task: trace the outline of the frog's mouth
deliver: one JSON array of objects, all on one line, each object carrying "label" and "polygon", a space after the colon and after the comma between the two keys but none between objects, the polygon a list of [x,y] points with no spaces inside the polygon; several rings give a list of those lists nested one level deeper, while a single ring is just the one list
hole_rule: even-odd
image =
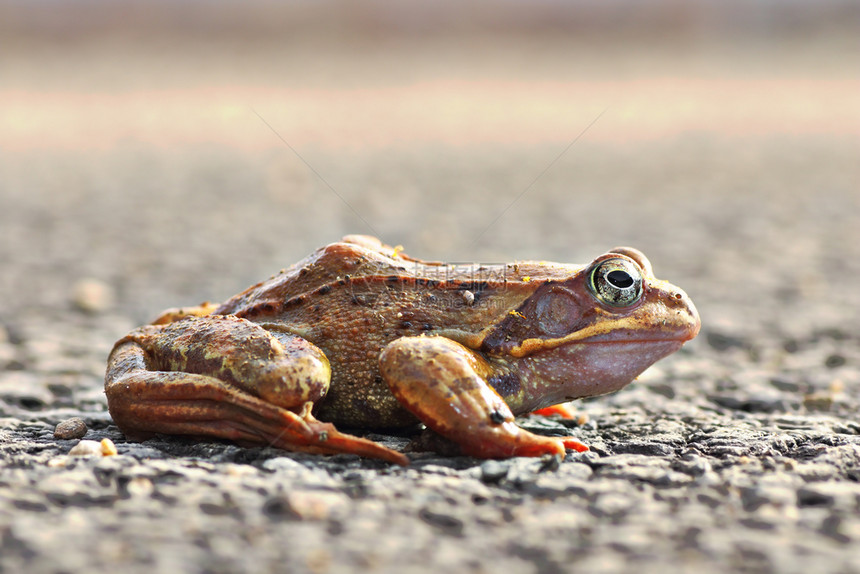
[{"label": "frog's mouth", "polygon": [[632,318],[622,318],[615,321],[592,324],[562,337],[549,339],[533,338],[523,340],[520,344],[511,348],[509,352],[516,357],[523,357],[537,352],[549,350],[564,346],[584,345],[617,346],[629,345],[648,346],[667,346],[672,349],[665,354],[671,354],[698,334],[700,327],[699,315],[692,309],[689,320],[675,324],[666,324],[648,329],[648,335],[644,334],[640,324]]}]

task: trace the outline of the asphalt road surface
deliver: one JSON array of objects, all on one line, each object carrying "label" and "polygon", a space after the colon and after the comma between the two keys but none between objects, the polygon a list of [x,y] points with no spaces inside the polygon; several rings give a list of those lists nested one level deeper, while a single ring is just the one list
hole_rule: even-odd
[{"label": "asphalt road surface", "polygon": [[[567,34],[211,37],[152,34],[61,38],[6,36],[0,91],[0,572],[444,572],[800,572],[860,572],[860,161],[860,87],[856,33],[800,29],[794,33],[735,39],[694,35],[611,38]],[[102,389],[105,359],[115,339],[169,307],[224,299],[347,233],[376,234],[419,258],[497,263],[531,258],[582,263],[618,244],[634,245],[649,255],[657,275],[685,288],[700,309],[704,328],[697,339],[617,394],[576,403],[589,422],[573,429],[556,420],[525,418],[519,422],[538,433],[578,435],[593,451],[556,460],[522,459],[487,461],[415,451],[407,469],[350,456],[324,457],[167,437],[131,444],[110,421]],[[112,439],[116,456],[68,456],[77,439],[54,439],[56,424],[74,416],[86,421],[88,440]],[[409,450],[415,436],[368,435],[395,448]]]}]

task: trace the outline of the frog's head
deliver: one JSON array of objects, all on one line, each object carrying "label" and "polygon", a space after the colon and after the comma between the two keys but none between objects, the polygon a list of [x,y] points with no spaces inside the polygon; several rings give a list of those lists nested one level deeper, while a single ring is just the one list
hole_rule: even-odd
[{"label": "frog's head", "polygon": [[520,376],[529,379],[539,402],[546,404],[612,392],[625,386],[654,362],[676,351],[699,332],[700,320],[692,301],[681,288],[655,278],[649,260],[638,250],[622,246],[602,255],[566,279],[543,282],[523,303],[488,331],[480,347],[490,355],[510,357],[518,366]]}]

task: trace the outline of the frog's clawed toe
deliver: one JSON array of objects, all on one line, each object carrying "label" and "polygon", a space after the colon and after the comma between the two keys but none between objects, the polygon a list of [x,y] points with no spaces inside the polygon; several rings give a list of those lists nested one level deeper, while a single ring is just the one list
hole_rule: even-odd
[{"label": "frog's clawed toe", "polygon": [[[312,404],[308,401],[298,414],[288,410],[284,412],[290,423],[283,425],[274,420],[275,426],[269,429],[264,429],[263,437],[270,445],[287,450],[294,450],[327,454],[354,454],[360,456],[379,459],[403,466],[409,465],[409,459],[403,454],[367,439],[343,433],[337,430],[334,425],[317,420],[311,413]],[[292,424],[293,420],[299,421],[298,425]]]},{"label": "frog's clawed toe", "polygon": [[329,431],[320,443],[328,454],[347,453],[369,458],[375,458],[403,466],[409,465],[409,458],[405,455],[370,440],[355,436],[342,433],[336,430],[333,432]]},{"label": "frog's clawed toe", "polygon": [[564,445],[566,449],[570,449],[579,452],[584,452],[589,451],[589,447],[586,445],[570,437],[567,437],[562,439]]},{"label": "frog's clawed toe", "polygon": [[564,457],[568,448],[577,452],[584,452],[589,450],[587,446],[570,437],[547,437],[533,434],[512,424],[510,428],[506,429],[505,436],[494,436],[492,440],[476,441],[469,445],[464,447],[464,453],[481,458],[505,458],[514,456],[537,457],[548,455],[557,455]]}]

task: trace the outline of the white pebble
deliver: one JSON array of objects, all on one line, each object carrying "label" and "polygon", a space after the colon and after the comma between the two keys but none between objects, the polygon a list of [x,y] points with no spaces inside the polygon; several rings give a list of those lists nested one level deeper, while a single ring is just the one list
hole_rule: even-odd
[{"label": "white pebble", "polygon": [[99,442],[91,440],[80,440],[69,452],[69,456],[102,456],[102,446]]},{"label": "white pebble", "polygon": [[73,302],[78,309],[87,312],[95,313],[104,311],[108,309],[113,305],[114,299],[113,291],[111,287],[102,281],[95,279],[82,279],[75,284],[73,288]]}]

